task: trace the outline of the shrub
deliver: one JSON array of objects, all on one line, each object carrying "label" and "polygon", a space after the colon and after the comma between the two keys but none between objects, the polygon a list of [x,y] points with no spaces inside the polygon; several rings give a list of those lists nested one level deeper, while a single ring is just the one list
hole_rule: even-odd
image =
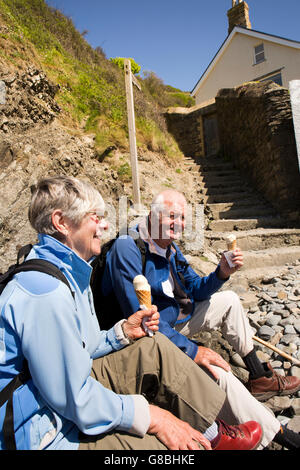
[{"label": "shrub", "polygon": [[[117,57],[115,58],[110,58],[110,61],[116,65],[121,69],[124,70],[124,59],[126,58]],[[129,58],[129,59],[131,63],[131,70],[134,75],[139,73],[141,69],[141,67],[131,58]]]}]

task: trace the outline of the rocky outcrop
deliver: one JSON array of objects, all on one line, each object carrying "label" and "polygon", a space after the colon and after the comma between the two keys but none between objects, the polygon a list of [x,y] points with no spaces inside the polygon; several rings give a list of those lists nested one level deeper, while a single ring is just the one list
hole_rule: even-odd
[{"label": "rocky outcrop", "polygon": [[[16,260],[17,247],[36,241],[36,235],[30,226],[27,216],[27,210],[30,199],[30,187],[41,177],[57,174],[66,174],[89,180],[101,193],[107,203],[115,207],[117,214],[119,209],[118,200],[126,195],[128,207],[132,206],[132,184],[130,178],[124,179],[117,170],[126,162],[130,162],[129,153],[115,148],[105,157],[100,159],[95,148],[95,135],[87,134],[78,126],[67,128],[64,124],[64,113],[60,109],[55,99],[56,88],[41,70],[31,67],[23,71],[3,69],[0,74],[0,80],[6,84],[6,100],[0,107],[0,170],[0,273]],[[186,167],[182,159],[168,159],[164,156],[147,150],[138,149],[141,193],[143,203],[148,206],[154,195],[164,188],[173,187],[185,192],[189,202],[195,202],[199,192],[197,182],[194,176]],[[108,236],[114,236],[116,227],[112,226]]]},{"label": "rocky outcrop", "polygon": [[59,86],[51,83],[43,72],[31,66],[28,70],[21,72],[11,72],[1,73],[1,80],[4,84],[6,88],[6,97],[5,104],[0,105],[0,130],[5,133],[12,132],[20,132],[28,130],[34,125],[41,123],[45,124],[51,122],[60,111],[60,109],[54,98]]}]

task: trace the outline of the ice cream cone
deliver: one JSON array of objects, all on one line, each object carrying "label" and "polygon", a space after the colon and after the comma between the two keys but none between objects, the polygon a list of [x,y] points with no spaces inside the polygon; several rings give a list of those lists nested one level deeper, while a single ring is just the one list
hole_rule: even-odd
[{"label": "ice cream cone", "polygon": [[140,306],[142,306],[142,305],[148,309],[152,308],[151,307],[151,292],[147,290],[135,290],[136,294],[139,301]]},{"label": "ice cream cone", "polygon": [[146,308],[151,308],[151,289],[149,284],[146,278],[142,275],[139,275],[134,278],[133,283],[135,291],[139,301],[140,306],[143,306],[142,305]]},{"label": "ice cream cone", "polygon": [[[151,288],[146,278],[142,275],[137,275],[133,280],[133,284],[139,303],[141,309],[150,309],[151,307]],[[153,331],[148,328],[145,324],[147,320],[148,317],[144,317],[142,323],[144,329],[149,336],[153,336]]]},{"label": "ice cream cone", "polygon": [[237,243],[235,235],[231,235],[226,238],[227,247],[228,251],[234,251],[236,248]]},{"label": "ice cream cone", "polygon": [[227,244],[227,247],[229,251],[234,251],[236,248],[237,241],[236,240],[232,241],[233,242]]}]

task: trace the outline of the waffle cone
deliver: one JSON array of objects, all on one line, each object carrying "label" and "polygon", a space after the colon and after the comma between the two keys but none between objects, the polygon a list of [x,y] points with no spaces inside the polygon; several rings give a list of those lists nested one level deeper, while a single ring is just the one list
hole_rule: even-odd
[{"label": "waffle cone", "polygon": [[145,307],[150,309],[151,307],[151,293],[150,291],[142,290],[137,290],[135,291],[140,305],[144,305]]},{"label": "waffle cone", "polygon": [[229,243],[227,243],[227,249],[230,251],[234,251],[236,248],[237,241],[235,239],[233,242]]}]

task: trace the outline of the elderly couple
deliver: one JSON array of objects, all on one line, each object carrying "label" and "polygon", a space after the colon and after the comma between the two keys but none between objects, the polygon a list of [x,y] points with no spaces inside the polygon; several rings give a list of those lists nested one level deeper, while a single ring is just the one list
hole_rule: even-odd
[{"label": "elderly couple", "polygon": [[[252,333],[237,296],[231,292],[216,292],[236,269],[243,264],[241,250],[235,250],[235,268],[230,269],[223,255],[217,270],[202,279],[188,266],[182,263],[183,278],[176,272],[175,255],[184,262],[184,257],[174,242],[179,228],[184,228],[185,198],[175,191],[165,191],[154,200],[156,209],[136,229],[147,245],[145,275],[151,285],[154,305],[148,310],[141,310],[132,287],[132,278],[141,272],[140,254],[131,236],[122,236],[114,244],[108,256],[103,285],[104,294],[114,289],[125,317],[106,331],[100,329],[94,308],[90,285],[91,267],[89,263],[101,250],[101,234],[109,227],[103,216],[105,205],[101,196],[90,184],[70,177],[58,176],[43,179],[33,189],[29,212],[30,223],[38,233],[38,243],[34,245],[27,259],[46,260],[58,267],[67,279],[72,291],[60,280],[42,272],[30,271],[16,274],[4,289],[0,299],[0,391],[7,390],[20,374],[25,358],[29,371],[27,379],[20,383],[13,393],[13,417],[8,431],[8,402],[2,404],[0,411],[0,449],[9,448],[9,433],[13,433],[16,449],[141,450],[242,450],[263,449],[273,440],[290,449],[299,448],[299,435],[282,426],[269,410],[257,400],[277,394],[292,394],[300,389],[299,380],[294,377],[278,377],[275,372],[258,361],[252,344]],[[224,335],[242,356],[250,372],[250,379],[247,388],[230,372],[229,365],[217,354],[211,350],[197,345],[187,338],[201,329],[210,329],[221,326]],[[157,223],[159,234],[151,238],[151,229]],[[150,337],[142,325],[143,318],[147,328],[156,334]],[[103,311],[103,315],[110,315],[110,311]]]}]

